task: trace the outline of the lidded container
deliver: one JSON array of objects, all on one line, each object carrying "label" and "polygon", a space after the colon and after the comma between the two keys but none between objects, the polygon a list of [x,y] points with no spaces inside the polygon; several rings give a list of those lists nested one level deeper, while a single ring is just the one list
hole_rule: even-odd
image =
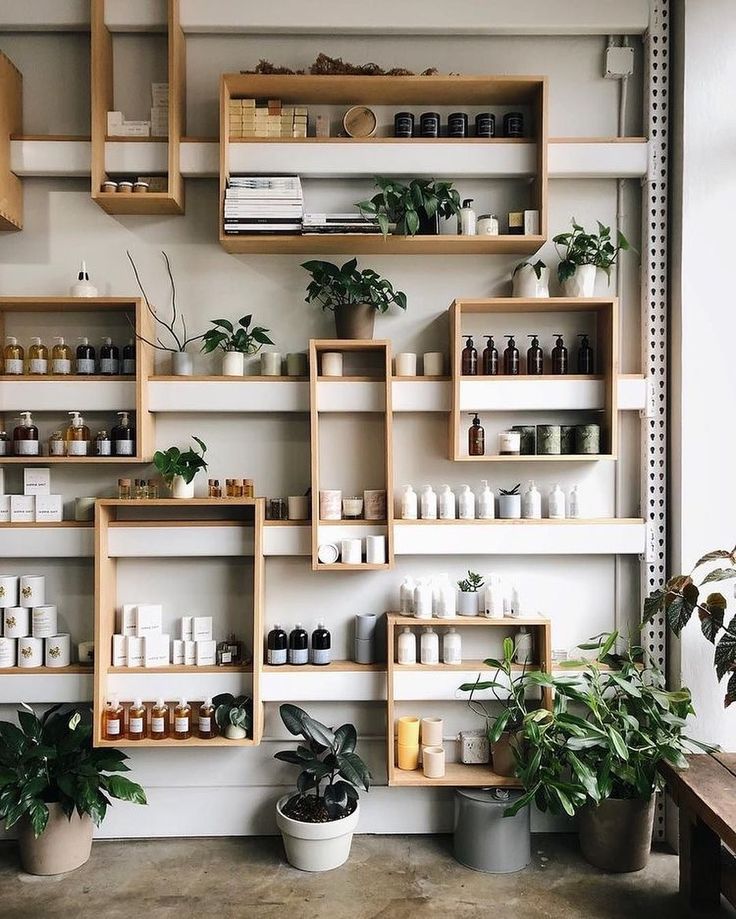
[{"label": "lidded container", "polygon": [[498,788],[457,788],[455,794],[454,855],[457,861],[471,869],[497,874],[511,873],[522,870],[529,864],[531,858],[530,833],[530,809],[528,804],[513,817],[504,817],[504,811],[513,804],[523,795],[522,791]]}]

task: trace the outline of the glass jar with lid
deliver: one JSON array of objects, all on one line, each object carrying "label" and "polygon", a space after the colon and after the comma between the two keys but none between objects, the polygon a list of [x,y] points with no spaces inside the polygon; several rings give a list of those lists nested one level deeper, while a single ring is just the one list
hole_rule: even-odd
[{"label": "glass jar with lid", "polygon": [[476,225],[476,234],[479,236],[499,236],[499,225],[497,217],[491,214],[485,214],[478,217]]},{"label": "glass jar with lid", "polygon": [[97,435],[95,439],[95,453],[99,456],[111,456],[111,439],[109,433],[105,430],[101,430]]},{"label": "glass jar with lid", "polygon": [[63,432],[60,429],[52,433],[49,438],[49,456],[64,456],[66,452],[66,446]]}]

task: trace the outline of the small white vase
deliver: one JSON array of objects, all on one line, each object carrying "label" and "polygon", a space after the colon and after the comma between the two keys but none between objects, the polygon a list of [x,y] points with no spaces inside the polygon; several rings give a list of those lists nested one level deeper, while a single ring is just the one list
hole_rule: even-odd
[{"label": "small white vase", "polygon": [[243,739],[247,737],[247,731],[242,727],[237,725],[229,724],[225,727],[224,735],[226,738],[235,740],[238,739]]},{"label": "small white vase", "polygon": [[549,298],[549,268],[545,267],[540,269],[540,277],[538,278],[532,265],[522,265],[517,269],[512,278],[513,297],[526,299]]},{"label": "small white vase", "polygon": [[244,372],[244,353],[236,351],[224,351],[222,359],[222,374],[226,376],[242,376]]},{"label": "small white vase", "polygon": [[572,277],[563,282],[562,286],[564,296],[578,298],[591,298],[595,296],[595,286],[597,270],[594,265],[580,265],[575,267],[575,271]]},{"label": "small white vase", "polygon": [[182,476],[175,476],[171,484],[171,498],[182,499],[194,498],[194,480],[188,483],[187,484]]},{"label": "small white vase", "polygon": [[477,616],[479,613],[479,597],[482,595],[477,592],[470,592],[458,591],[457,612],[459,616]]},{"label": "small white vase", "polygon": [[191,354],[183,351],[172,352],[172,375],[179,376],[191,376],[193,373],[193,359]]}]

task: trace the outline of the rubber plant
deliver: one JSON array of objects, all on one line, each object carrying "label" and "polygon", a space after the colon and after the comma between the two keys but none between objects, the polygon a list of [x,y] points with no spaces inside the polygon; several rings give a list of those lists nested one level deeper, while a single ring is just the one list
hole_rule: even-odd
[{"label": "rubber plant", "polygon": [[440,218],[447,219],[457,214],[460,208],[460,197],[458,192],[450,181],[438,181],[434,179],[412,179],[408,185],[394,179],[376,176],[374,180],[379,192],[370,199],[359,202],[357,206],[364,216],[375,218],[384,236],[388,236],[393,224],[397,235],[415,236],[421,229],[429,233],[427,225]]},{"label": "rubber plant", "polygon": [[616,245],[611,240],[611,229],[597,220],[598,233],[589,233],[572,217],[572,231],[553,236],[553,241],[561,260],[557,268],[559,281],[563,282],[570,279],[578,266],[592,265],[603,270],[609,279],[612,266],[617,262],[620,252],[630,250],[631,246],[622,232],[618,231]]},{"label": "rubber plant", "polygon": [[218,349],[227,352],[239,352],[245,354],[255,354],[266,344],[274,344],[267,334],[270,330],[262,327],[254,326],[251,330],[252,315],[248,315],[239,319],[236,327],[230,320],[224,319],[210,320],[215,328],[208,330],[202,337],[202,352],[209,354]]},{"label": "rubber plant", "polygon": [[161,476],[167,484],[171,485],[174,479],[179,476],[188,484],[192,482],[198,472],[207,468],[207,463],[204,458],[207,448],[201,439],[192,434],[192,439],[198,444],[201,450],[201,454],[190,448],[182,452],[178,447],[173,446],[164,451],[156,451],[153,458],[154,465]]}]

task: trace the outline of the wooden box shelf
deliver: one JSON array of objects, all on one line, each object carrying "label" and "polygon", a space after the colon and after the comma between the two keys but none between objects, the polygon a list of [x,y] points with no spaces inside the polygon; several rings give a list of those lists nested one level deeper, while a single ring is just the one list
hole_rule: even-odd
[{"label": "wooden box shelf", "polygon": [[21,230],[23,225],[23,194],[21,180],[11,169],[11,136],[22,133],[22,75],[7,56],[0,51],[0,230]]},{"label": "wooden box shelf", "polygon": [[[96,502],[95,526],[95,639],[96,649],[94,673],[94,746],[251,746],[259,743],[263,732],[263,708],[260,691],[260,676],[262,668],[262,625],[264,592],[262,539],[264,518],[264,498],[224,499],[177,499],[136,500],[101,499]],[[157,527],[197,528],[202,533],[202,526],[239,527],[253,532],[252,553],[242,555],[243,570],[252,558],[252,595],[242,592],[246,606],[238,636],[244,643],[246,652],[253,654],[252,663],[232,667],[216,666],[113,667],[111,660],[111,639],[114,631],[118,584],[118,557],[111,547],[111,539],[117,525],[125,529],[139,527],[150,534]],[[102,738],[102,710],[111,693],[127,703],[140,694],[148,704],[163,694],[168,702],[175,702],[181,692],[189,699],[201,692],[200,700],[222,691],[251,693],[253,701],[253,728],[251,737],[239,742],[220,737],[210,740],[179,741],[175,739],[130,741],[123,737],[113,742]],[[167,554],[178,559],[177,548],[173,545]],[[249,607],[252,611],[250,624],[248,618]]]}]

